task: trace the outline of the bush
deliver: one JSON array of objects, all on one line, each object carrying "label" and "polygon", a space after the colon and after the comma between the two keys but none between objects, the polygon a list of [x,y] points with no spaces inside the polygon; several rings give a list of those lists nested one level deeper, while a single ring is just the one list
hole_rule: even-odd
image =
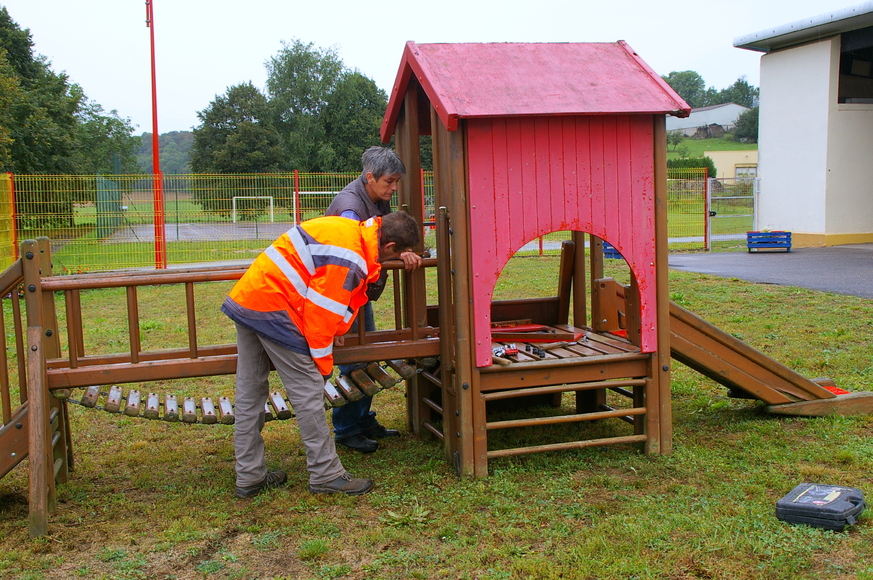
[{"label": "bush", "polygon": [[668,159],[667,164],[668,168],[699,168],[703,167],[707,168],[708,173],[708,177],[714,177],[717,175],[716,168],[712,159],[708,157],[705,156],[701,157],[685,157],[677,159]]},{"label": "bush", "polygon": [[735,136],[742,142],[746,142],[757,143],[758,137],[759,107],[755,107],[739,115],[734,132]]}]

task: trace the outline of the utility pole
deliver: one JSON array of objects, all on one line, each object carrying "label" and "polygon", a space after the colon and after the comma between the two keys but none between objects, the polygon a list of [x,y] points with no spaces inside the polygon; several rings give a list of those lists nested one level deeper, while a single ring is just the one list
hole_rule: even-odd
[{"label": "utility pole", "polygon": [[146,0],[146,24],[150,31],[151,63],[152,118],[152,150],[154,186],[153,184],[154,202],[155,263],[156,269],[165,269],[167,265],[165,221],[164,201],[162,185],[162,174],[160,168],[156,78],[153,0]]}]

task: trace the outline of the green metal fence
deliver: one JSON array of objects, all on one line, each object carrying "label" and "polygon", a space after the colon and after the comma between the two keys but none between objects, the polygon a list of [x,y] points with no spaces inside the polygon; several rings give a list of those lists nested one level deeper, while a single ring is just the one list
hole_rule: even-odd
[{"label": "green metal fence", "polygon": [[[0,182],[0,256],[3,268],[15,259],[17,240],[46,236],[51,240],[55,272],[68,273],[154,267],[159,264],[156,240],[164,239],[167,266],[222,261],[248,261],[295,223],[322,215],[337,191],[357,177],[358,173],[290,173],[280,174],[212,175],[166,175],[157,183],[153,175],[36,175],[8,176]],[[705,170],[670,170],[668,174],[668,226],[672,249],[705,249],[708,218]],[[554,232],[527,244],[520,252],[538,254],[558,253],[561,240],[569,238],[568,232]],[[422,172],[425,218],[430,221],[435,214],[432,172]],[[156,226],[154,201],[156,182],[162,189],[164,228]],[[433,230],[427,222],[425,244],[432,246]]]}]

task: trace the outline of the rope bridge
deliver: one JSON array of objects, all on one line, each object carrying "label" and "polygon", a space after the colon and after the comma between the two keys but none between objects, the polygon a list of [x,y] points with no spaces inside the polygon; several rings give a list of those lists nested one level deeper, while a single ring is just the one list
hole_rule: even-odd
[{"label": "rope bridge", "polygon": [[[54,391],[56,397],[81,406],[132,417],[190,424],[221,425],[232,425],[235,421],[233,401],[228,396],[208,397],[178,396],[174,394],[161,395],[150,391],[143,399],[143,392],[137,389],[131,389],[125,394],[121,386],[113,385],[107,391],[99,386],[88,386],[80,399],[73,398],[68,390]],[[326,382],[324,388],[325,409],[337,407],[360,400],[364,395],[371,396],[415,375],[416,369],[402,360],[388,360],[385,364],[398,374],[400,379],[392,375],[380,363],[371,363],[360,369],[353,370],[349,376],[339,375]],[[266,421],[291,419],[295,417],[288,399],[282,391],[271,391],[265,404],[264,417]]]}]

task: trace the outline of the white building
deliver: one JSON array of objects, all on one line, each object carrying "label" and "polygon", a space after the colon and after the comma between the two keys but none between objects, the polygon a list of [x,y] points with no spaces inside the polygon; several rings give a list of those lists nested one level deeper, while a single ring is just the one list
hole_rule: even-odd
[{"label": "white building", "polygon": [[688,117],[680,118],[668,116],[666,120],[666,128],[667,132],[680,131],[687,136],[694,135],[698,128],[714,125],[718,125],[725,131],[731,131],[734,127],[739,116],[750,108],[733,103],[715,105],[692,109]]},{"label": "white building", "polygon": [[869,2],[736,38],[733,46],[762,52],[760,75],[759,168],[762,180],[756,229],[788,230],[793,232],[792,243],[798,246],[824,246],[873,242],[873,2]]}]

